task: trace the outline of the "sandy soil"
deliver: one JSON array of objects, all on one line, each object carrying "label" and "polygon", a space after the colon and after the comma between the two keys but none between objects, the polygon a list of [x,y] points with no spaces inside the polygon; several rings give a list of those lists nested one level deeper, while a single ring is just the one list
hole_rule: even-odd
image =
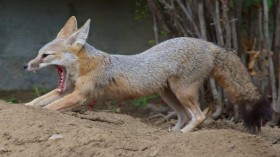
[{"label": "sandy soil", "polygon": [[263,128],[262,132],[256,135],[252,135],[246,132],[240,124],[234,124],[230,122],[206,120],[200,128],[193,132],[185,134],[177,132],[168,132],[166,124],[160,127],[146,124],[142,122],[140,118],[133,118],[127,115],[107,112],[96,112],[92,111],[78,112],[67,112],[63,113],[51,111],[39,108],[26,107],[20,104],[10,104],[0,101],[0,156],[7,157],[5,156],[52,157],[56,156],[67,157],[75,156],[84,157],[92,156],[103,157],[113,157],[117,156],[138,157],[152,156],[163,157],[179,157],[183,156],[198,157],[202,156],[213,157],[224,156],[231,157],[249,157],[280,156],[280,128]]}]

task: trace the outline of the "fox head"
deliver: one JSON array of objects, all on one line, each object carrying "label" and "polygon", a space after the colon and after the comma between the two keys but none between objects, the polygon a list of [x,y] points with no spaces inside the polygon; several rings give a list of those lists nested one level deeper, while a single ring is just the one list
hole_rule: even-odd
[{"label": "fox head", "polygon": [[73,16],[68,19],[68,20],[57,36],[54,40],[48,43],[39,50],[37,57],[32,60],[23,67],[29,71],[35,71],[44,67],[52,65],[56,67],[59,73],[60,77],[59,92],[63,92],[67,86],[65,84],[69,74],[69,71],[73,71],[77,65],[77,59],[78,61],[77,55],[82,48],[86,43],[87,38],[89,33],[90,23],[90,19],[79,29],[77,29],[77,23],[76,18]]}]

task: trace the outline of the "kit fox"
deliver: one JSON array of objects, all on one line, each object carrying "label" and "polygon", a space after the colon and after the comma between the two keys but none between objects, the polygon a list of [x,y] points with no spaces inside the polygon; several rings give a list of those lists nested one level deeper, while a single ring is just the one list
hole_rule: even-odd
[{"label": "kit fox", "polygon": [[[56,67],[59,73],[60,79],[59,87],[48,93],[26,104],[29,106],[40,106],[52,110],[65,110],[84,103],[88,99],[96,98],[117,99],[125,99],[148,95],[155,93],[159,94],[168,105],[177,113],[178,119],[176,125],[171,129],[176,130],[180,130],[185,133],[191,131],[203,121],[205,117],[199,106],[198,95],[198,90],[205,79],[209,76],[213,77],[224,89],[233,103],[239,104],[243,112],[244,123],[247,128],[252,131],[258,131],[263,123],[267,122],[271,117],[271,110],[270,103],[265,99],[261,95],[256,87],[252,82],[246,69],[237,56],[231,52],[226,50],[211,43],[199,39],[183,37],[167,40],[149,49],[142,53],[134,55],[110,55],[95,48],[86,43],[90,26],[90,19],[79,29],[77,29],[77,22],[75,17],[71,17],[60,31],[55,39],[41,48],[37,57],[24,66],[26,70],[33,71],[51,65]],[[190,122],[188,122],[190,116]]]}]

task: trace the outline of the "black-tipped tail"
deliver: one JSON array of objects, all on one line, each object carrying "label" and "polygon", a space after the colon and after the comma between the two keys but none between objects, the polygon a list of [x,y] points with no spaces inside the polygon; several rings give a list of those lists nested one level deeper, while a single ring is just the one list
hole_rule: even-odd
[{"label": "black-tipped tail", "polygon": [[252,101],[249,105],[248,103],[241,106],[241,110],[243,114],[244,122],[245,127],[252,132],[255,133],[258,131],[261,131],[261,126],[266,124],[266,123],[272,119],[272,110],[271,105],[269,100],[265,98],[261,98],[261,99],[252,103]]}]

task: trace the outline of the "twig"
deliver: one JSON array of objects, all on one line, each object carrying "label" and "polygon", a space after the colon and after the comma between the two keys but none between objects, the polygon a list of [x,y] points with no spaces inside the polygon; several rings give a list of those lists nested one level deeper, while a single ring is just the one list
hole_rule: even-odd
[{"label": "twig", "polygon": [[181,0],[176,0],[176,1],[185,14],[187,18],[190,22],[192,25],[196,35],[198,38],[201,38],[201,35],[196,24],[194,22],[192,18],[192,17],[183,4]]}]

